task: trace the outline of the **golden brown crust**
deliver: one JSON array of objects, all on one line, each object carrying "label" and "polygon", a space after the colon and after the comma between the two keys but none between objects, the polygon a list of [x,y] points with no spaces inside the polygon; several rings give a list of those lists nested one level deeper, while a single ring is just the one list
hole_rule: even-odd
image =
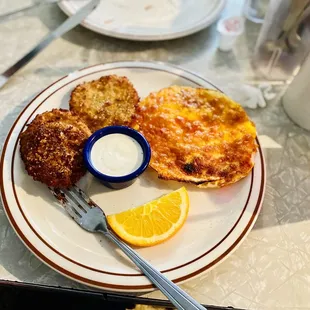
[{"label": "golden brown crust", "polygon": [[93,132],[104,127],[112,125],[128,125],[135,111],[136,106],[139,101],[139,97],[131,82],[127,78],[114,75],[100,77],[100,79],[78,85],[71,93],[70,106],[70,110],[79,116],[88,126],[91,130]]},{"label": "golden brown crust", "polygon": [[255,141],[256,131],[254,124],[248,117],[242,107],[223,94],[217,91],[199,88],[173,86],[151,94],[140,103],[133,121],[132,126],[141,131],[149,142],[152,150],[152,158],[150,164],[158,173],[159,179],[174,180],[194,183],[203,188],[208,187],[219,187],[233,183],[247,175],[254,166],[253,155],[258,149]]},{"label": "golden brown crust", "polygon": [[70,187],[80,179],[86,172],[83,162],[82,152],[85,141],[92,134],[87,126],[69,111],[58,109],[53,109],[52,111],[46,112],[37,116],[20,136],[20,147],[21,157],[25,164],[25,167],[28,173],[34,179],[52,187]]}]

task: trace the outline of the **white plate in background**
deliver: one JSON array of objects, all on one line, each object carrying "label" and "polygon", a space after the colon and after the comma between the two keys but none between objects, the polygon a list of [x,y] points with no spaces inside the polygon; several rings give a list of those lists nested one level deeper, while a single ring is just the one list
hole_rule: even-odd
[{"label": "white plate in background", "polygon": [[[102,0],[98,6],[81,24],[85,27],[96,32],[113,37],[132,40],[151,41],[172,39],[182,37],[194,33],[207,27],[217,20],[225,5],[226,0],[127,0]],[[67,0],[59,3],[59,7],[69,16],[75,14],[87,1],[81,1]]]}]

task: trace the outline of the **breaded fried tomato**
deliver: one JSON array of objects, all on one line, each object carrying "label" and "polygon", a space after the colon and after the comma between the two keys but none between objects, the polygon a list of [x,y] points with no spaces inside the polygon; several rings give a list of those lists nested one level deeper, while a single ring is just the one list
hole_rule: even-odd
[{"label": "breaded fried tomato", "polygon": [[53,110],[36,116],[26,129],[20,136],[20,153],[26,169],[28,173],[33,179],[41,182],[51,187],[56,187],[63,188],[72,186],[75,183],[85,174],[86,170],[83,164],[83,159],[82,152],[85,141],[91,134],[89,128],[76,116],[69,111],[58,109]]},{"label": "breaded fried tomato", "polygon": [[70,106],[70,110],[80,117],[85,122],[92,132],[107,126],[114,125],[128,125],[130,122],[135,112],[135,108],[139,101],[139,97],[137,92],[128,78],[115,75],[107,75],[109,76],[104,76],[97,80],[86,82],[77,86],[71,93]]}]

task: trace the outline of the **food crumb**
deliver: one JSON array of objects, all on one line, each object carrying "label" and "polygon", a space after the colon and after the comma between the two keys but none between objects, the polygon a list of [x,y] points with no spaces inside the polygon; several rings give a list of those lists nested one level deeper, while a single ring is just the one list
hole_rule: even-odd
[{"label": "food crumb", "polygon": [[149,4],[151,5],[147,5],[143,8],[147,11],[153,8],[153,5]]},{"label": "food crumb", "polygon": [[114,19],[107,19],[109,20],[105,20],[104,23],[105,24],[110,24],[114,22]]}]

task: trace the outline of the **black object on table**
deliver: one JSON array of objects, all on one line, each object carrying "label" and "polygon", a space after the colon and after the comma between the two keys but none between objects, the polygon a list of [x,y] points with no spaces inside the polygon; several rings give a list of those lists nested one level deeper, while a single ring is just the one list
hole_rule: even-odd
[{"label": "black object on table", "polygon": [[[85,291],[83,290],[59,287],[53,287],[34,284],[0,280],[0,310],[13,309],[18,309],[30,306],[32,310],[35,309],[48,309],[58,307],[61,309],[73,309],[77,310],[81,309],[85,310],[98,309],[99,306],[102,309],[108,309],[119,310],[132,309],[137,305],[148,305],[156,307],[156,306],[170,309],[174,309],[173,305],[168,301],[163,300],[139,297],[116,293],[112,293],[96,291]],[[204,305],[209,310],[244,310],[239,308],[215,306],[211,305]]]}]

